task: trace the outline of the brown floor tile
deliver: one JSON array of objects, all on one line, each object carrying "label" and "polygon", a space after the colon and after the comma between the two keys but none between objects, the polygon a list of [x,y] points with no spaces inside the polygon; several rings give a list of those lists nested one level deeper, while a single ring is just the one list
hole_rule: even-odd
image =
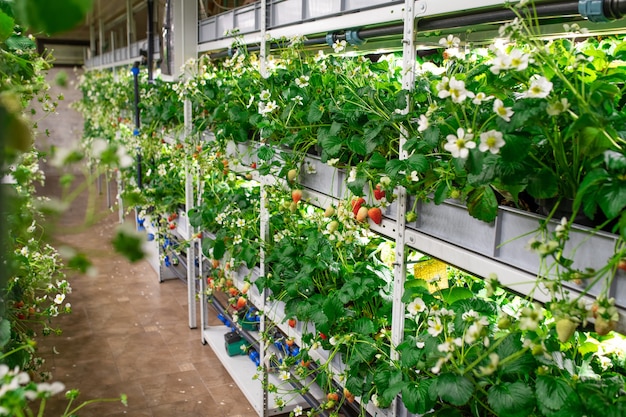
[{"label": "brown floor tile", "polygon": [[[73,314],[58,317],[55,325],[63,330],[63,335],[40,338],[39,353],[46,360],[44,369],[53,372],[53,380],[62,381],[68,388],[78,388],[81,393],[78,402],[98,398],[110,398],[125,393],[128,397],[128,408],[119,403],[94,403],[81,410],[80,417],[253,417],[256,413],[223,367],[210,347],[202,344],[200,329],[189,329],[187,290],[186,284],[177,279],[158,282],[157,274],[146,261],[131,264],[113,251],[109,243],[117,223],[117,214],[112,214],[103,220],[77,233],[67,234],[67,227],[58,229],[57,241],[76,247],[89,256],[97,269],[96,276],[70,274],[68,278],[74,291],[68,295],[68,302],[72,303]],[[49,402],[46,415],[60,415],[68,402],[60,395]],[[80,208],[74,207],[69,217],[81,218]],[[68,219],[60,224],[72,224]]]}]

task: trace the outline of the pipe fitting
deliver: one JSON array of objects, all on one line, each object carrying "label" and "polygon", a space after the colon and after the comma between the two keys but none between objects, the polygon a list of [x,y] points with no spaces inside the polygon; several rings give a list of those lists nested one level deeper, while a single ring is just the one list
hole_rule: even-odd
[{"label": "pipe fitting", "polygon": [[350,45],[355,46],[359,46],[364,44],[365,40],[359,37],[359,29],[346,30],[345,35],[346,40]]},{"label": "pipe fitting", "polygon": [[595,22],[605,22],[620,19],[626,14],[626,1],[622,0],[579,0],[578,5],[579,13],[590,21]]},{"label": "pipe fitting", "polygon": [[328,32],[330,33],[327,33],[325,39],[328,46],[332,48],[334,44],[338,39],[337,37],[337,33],[332,32]]},{"label": "pipe fitting", "polygon": [[604,0],[579,0],[578,8],[581,15],[582,16],[593,22],[607,22],[608,20],[604,14],[604,10],[603,6]]}]

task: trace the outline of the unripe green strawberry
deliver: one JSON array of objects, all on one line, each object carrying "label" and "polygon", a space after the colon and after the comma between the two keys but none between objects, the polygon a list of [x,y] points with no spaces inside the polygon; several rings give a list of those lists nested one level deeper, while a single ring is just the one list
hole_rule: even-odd
[{"label": "unripe green strawberry", "polygon": [[335,213],[335,208],[331,205],[329,205],[326,209],[324,215],[326,217],[332,217]]},{"label": "unripe green strawberry", "polygon": [[416,213],[411,211],[406,214],[406,222],[410,223],[416,221],[417,219],[417,215]]},{"label": "unripe green strawberry", "polygon": [[574,321],[569,318],[562,318],[556,321],[556,331],[559,339],[561,343],[565,343],[571,338],[575,331],[578,326],[578,323]]},{"label": "unripe green strawberry", "polygon": [[287,176],[287,180],[290,182],[294,182],[297,177],[298,173],[299,172],[295,169],[292,169],[288,171]]},{"label": "unripe green strawberry", "polygon": [[497,323],[498,328],[503,329],[508,329],[511,325],[511,321],[509,317],[507,316],[504,316],[500,317]]},{"label": "unripe green strawberry", "polygon": [[333,221],[331,221],[327,226],[327,230],[331,233],[335,232],[338,228],[339,224],[339,222],[335,220]]}]

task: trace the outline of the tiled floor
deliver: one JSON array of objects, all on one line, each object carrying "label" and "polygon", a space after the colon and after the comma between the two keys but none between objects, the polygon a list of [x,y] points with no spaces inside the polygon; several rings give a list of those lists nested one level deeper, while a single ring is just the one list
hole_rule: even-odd
[{"label": "tiled floor", "polygon": [[[250,417],[257,415],[218,360],[209,346],[201,343],[200,330],[188,328],[186,284],[179,280],[171,280],[159,283],[156,274],[146,261],[131,264],[113,251],[110,241],[117,222],[117,214],[110,214],[92,226],[80,228],[71,234],[67,225],[79,223],[82,217],[80,201],[76,201],[55,235],[60,243],[70,245],[86,253],[97,267],[96,276],[69,275],[73,290],[68,299],[74,309],[71,314],[59,317],[56,323],[64,332],[61,336],[39,337],[39,354],[46,358],[46,367],[53,373],[53,378],[81,391],[80,399],[115,397],[124,392],[128,397],[128,407],[115,403],[94,403],[80,411],[80,417],[98,416],[167,417],[235,416]],[[48,405],[46,416],[58,416],[67,402],[60,395]],[[53,184],[56,178],[49,178],[48,183]]]}]

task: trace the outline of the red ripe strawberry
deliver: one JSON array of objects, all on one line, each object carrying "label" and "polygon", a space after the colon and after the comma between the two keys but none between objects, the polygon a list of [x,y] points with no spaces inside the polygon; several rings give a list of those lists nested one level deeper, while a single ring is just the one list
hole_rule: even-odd
[{"label": "red ripe strawberry", "polygon": [[252,162],[250,166],[252,169],[256,169],[257,167],[257,166],[256,162]]},{"label": "red ripe strawberry", "polygon": [[321,339],[322,338],[323,340],[327,340],[327,336],[323,333],[321,331],[319,334]]},{"label": "red ripe strawberry", "polygon": [[171,222],[177,218],[178,216],[178,214],[174,212],[175,213],[171,213],[168,217],[168,221]]},{"label": "red ripe strawberry", "polygon": [[199,232],[194,236],[198,239],[202,239],[203,235],[202,232]]},{"label": "red ripe strawberry", "polygon": [[234,287],[230,287],[228,291],[229,291],[229,294],[233,297],[237,296],[239,293],[238,289]]},{"label": "red ripe strawberry", "polygon": [[373,207],[368,210],[367,214],[368,216],[375,224],[380,225],[382,221],[382,213],[380,208],[378,207]]},{"label": "red ripe strawberry", "polygon": [[176,228],[176,224],[174,223],[170,223],[168,226],[170,230],[172,230]]},{"label": "red ripe strawberry", "polygon": [[380,200],[386,196],[386,195],[385,191],[381,189],[381,185],[379,184],[378,183],[373,191],[374,195],[374,197],[376,200]]},{"label": "red ripe strawberry", "polygon": [[296,203],[300,201],[302,197],[302,190],[297,189],[292,191],[292,199],[294,203]]},{"label": "red ripe strawberry", "polygon": [[236,307],[238,310],[241,309],[246,306],[247,302],[245,298],[242,296],[240,296],[237,301]]},{"label": "red ripe strawberry", "polygon": [[288,338],[285,342],[287,345],[288,346],[290,347],[294,345],[294,340],[292,338]]},{"label": "red ripe strawberry", "polygon": [[292,318],[288,320],[288,324],[291,328],[295,328],[296,326],[296,320]]},{"label": "red ripe strawberry", "polygon": [[361,207],[365,202],[364,198],[360,197],[353,199],[351,202],[353,214],[356,216],[358,212]]},{"label": "red ripe strawberry", "polygon": [[338,393],[334,392],[332,393],[328,393],[327,395],[327,399],[331,401],[335,401],[335,402],[339,400],[339,396]]},{"label": "red ripe strawberry", "polygon": [[363,206],[361,206],[357,212],[356,215],[356,220],[360,222],[364,222],[367,218],[368,214],[368,210],[367,207]]}]

